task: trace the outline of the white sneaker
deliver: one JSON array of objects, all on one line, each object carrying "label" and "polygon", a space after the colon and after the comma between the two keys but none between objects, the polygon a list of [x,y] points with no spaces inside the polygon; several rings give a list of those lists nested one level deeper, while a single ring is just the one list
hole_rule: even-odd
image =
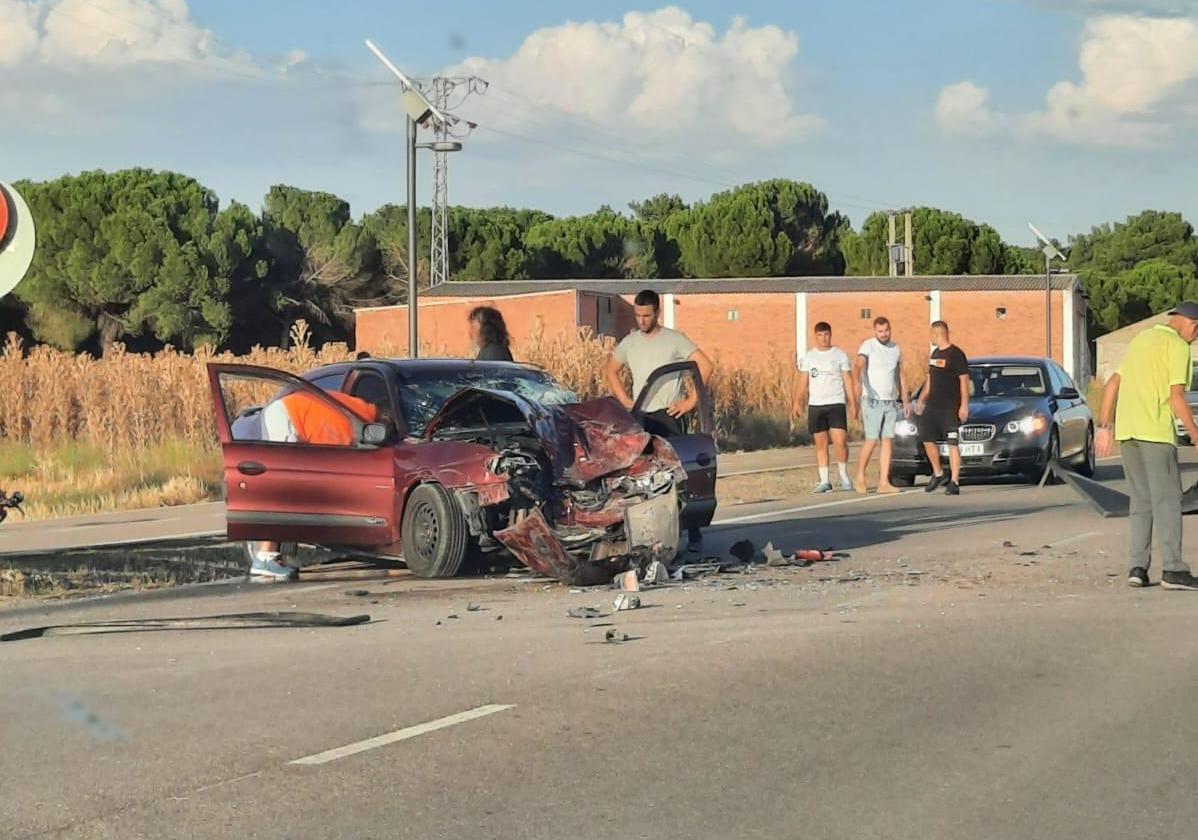
[{"label": "white sneaker", "polygon": [[833,486],[828,482],[821,482],[811,491],[815,494],[825,494],[833,491]]},{"label": "white sneaker", "polygon": [[847,478],[842,478],[840,482],[839,489],[842,492],[854,492],[854,486],[851,480]]}]

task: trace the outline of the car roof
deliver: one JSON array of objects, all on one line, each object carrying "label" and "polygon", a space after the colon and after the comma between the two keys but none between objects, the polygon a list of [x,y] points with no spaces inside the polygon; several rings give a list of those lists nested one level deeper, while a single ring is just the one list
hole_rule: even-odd
[{"label": "car roof", "polygon": [[389,367],[401,375],[408,373],[450,373],[465,370],[518,370],[541,371],[539,367],[523,363],[492,361],[481,361],[465,358],[432,358],[402,359],[369,357],[364,359],[336,363],[319,367],[303,374],[303,378],[310,379],[337,373],[346,373],[356,367]]}]

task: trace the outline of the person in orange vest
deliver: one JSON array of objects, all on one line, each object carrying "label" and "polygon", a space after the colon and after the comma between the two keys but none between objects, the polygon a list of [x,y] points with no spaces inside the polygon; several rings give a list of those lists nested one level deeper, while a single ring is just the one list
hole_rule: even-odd
[{"label": "person in orange vest", "polygon": [[[261,422],[264,439],[274,442],[324,446],[352,446],[355,442],[353,425],[349,418],[329,404],[307,391],[297,390],[273,401],[263,409]],[[251,551],[250,581],[259,582],[283,582],[298,579],[298,569],[281,563],[280,543],[264,542]],[[378,407],[359,398],[337,391],[327,391],[327,395],[347,409],[363,423],[377,422],[379,417]]]}]

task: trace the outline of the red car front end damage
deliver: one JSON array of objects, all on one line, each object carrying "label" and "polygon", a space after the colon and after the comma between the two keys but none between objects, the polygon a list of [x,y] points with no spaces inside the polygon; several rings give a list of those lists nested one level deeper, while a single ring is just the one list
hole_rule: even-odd
[{"label": "red car front end damage", "polygon": [[[709,524],[715,508],[715,448],[705,391],[693,430],[667,439],[649,434],[617,401],[607,398],[578,403],[543,371],[526,366],[453,360],[371,360],[323,367],[299,377],[280,371],[245,365],[209,364],[218,436],[224,453],[228,534],[230,539],[313,545],[357,556],[401,560],[419,577],[455,576],[471,554],[510,556],[538,572],[573,584],[595,584],[654,559],[673,560],[682,528]],[[279,400],[298,391],[345,417],[350,439],[335,445],[308,443],[300,436],[278,437]],[[336,390],[375,406],[376,423],[355,417],[329,395]],[[662,375],[678,375],[672,365]]]},{"label": "red car front end damage", "polygon": [[685,491],[686,474],[676,453],[665,439],[649,435],[617,401],[607,398],[566,406],[541,406],[508,394],[468,388],[449,400],[428,429],[430,440],[467,440],[488,447],[487,455],[479,457],[478,469],[458,483],[441,472],[440,479],[454,494],[481,551],[505,549],[528,568],[560,580],[583,585],[606,581],[619,572],[654,559],[672,560],[678,546],[680,494]]}]

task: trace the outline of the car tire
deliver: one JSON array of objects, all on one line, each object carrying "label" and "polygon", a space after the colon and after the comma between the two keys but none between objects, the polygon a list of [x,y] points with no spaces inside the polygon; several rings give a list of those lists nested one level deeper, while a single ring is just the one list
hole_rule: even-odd
[{"label": "car tire", "polygon": [[415,576],[423,578],[449,578],[457,575],[468,553],[470,539],[469,528],[464,516],[449,492],[441,484],[422,484],[412,492],[405,506],[401,532],[404,560],[407,567]]},{"label": "car tire", "polygon": [[1088,478],[1092,478],[1096,471],[1096,465],[1095,436],[1093,427],[1091,425],[1087,430],[1086,444],[1080,460],[1074,470],[1079,474]]},{"label": "car tire", "polygon": [[[1051,470],[1051,465],[1054,460],[1060,463],[1060,443],[1059,430],[1054,426],[1051,433],[1047,449],[1045,455],[1045,470]],[[1052,471],[1045,483],[1051,485],[1056,484],[1060,484],[1063,480]]]},{"label": "car tire", "polygon": [[892,472],[890,475],[890,483],[898,487],[909,488],[914,486],[916,476],[912,473],[896,473]]}]

